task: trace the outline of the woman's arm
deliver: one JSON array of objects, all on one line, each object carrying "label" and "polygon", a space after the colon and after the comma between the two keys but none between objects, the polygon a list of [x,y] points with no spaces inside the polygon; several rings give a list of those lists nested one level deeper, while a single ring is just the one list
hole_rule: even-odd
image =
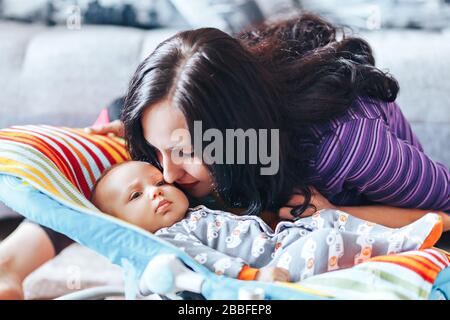
[{"label": "woman's arm", "polygon": [[431,212],[439,214],[442,218],[444,231],[450,231],[450,215],[443,212],[418,209],[400,208],[382,205],[374,205],[372,206],[338,206],[337,209],[343,211],[361,219],[373,222],[391,228],[399,228],[410,224],[419,219],[427,213]]},{"label": "woman's arm", "polygon": [[123,123],[119,120],[114,120],[114,121],[107,123],[103,124],[95,125],[94,126],[85,128],[85,131],[88,133],[100,134],[109,135],[114,135],[119,137],[123,137],[124,135],[124,127]]},{"label": "woman's arm", "polygon": [[[312,215],[316,210],[329,209],[335,209],[343,211],[361,219],[376,223],[387,227],[396,228],[405,226],[417,220],[426,214],[430,212],[436,213],[440,215],[443,221],[444,231],[450,230],[450,215],[438,210],[427,210],[419,209],[401,208],[383,205],[351,206],[336,206],[331,203],[320,193],[316,189],[311,187],[312,194],[311,203],[312,207],[306,210],[300,217],[304,217]],[[294,195],[290,200],[287,205],[279,210],[279,216],[284,219],[293,220],[294,218],[290,213],[292,207],[303,204],[304,197],[300,195]]]},{"label": "woman's arm", "polygon": [[[318,150],[315,167],[321,179],[317,186],[331,194],[338,194],[347,189],[356,190],[370,200],[381,205],[365,206],[348,206],[336,207],[315,190],[311,203],[318,209],[336,208],[349,213],[362,219],[390,227],[402,227],[418,219],[428,212],[435,212],[440,214],[443,219],[444,230],[450,230],[449,215],[443,212],[450,210],[450,176],[449,169],[440,163],[435,162],[419,149],[398,138],[381,119],[356,119],[344,123],[328,136],[324,138]],[[303,203],[303,196],[294,196],[287,206],[299,205]],[[282,208],[279,215],[286,219],[293,218],[290,214],[290,208]],[[301,217],[310,215],[314,212],[313,207],[306,212]]]},{"label": "woman's arm", "polygon": [[97,119],[93,125],[85,129],[87,133],[92,133],[108,135],[114,135],[119,137],[123,137],[124,133],[124,128],[123,124],[120,120],[120,115],[122,111],[125,97],[119,97],[109,104],[107,108],[102,109]]},{"label": "woman's arm", "polygon": [[381,119],[357,119],[343,123],[324,139],[319,147],[315,162],[315,167],[321,181],[315,184],[319,189],[326,190],[330,194],[338,194],[345,190],[354,190],[372,202],[397,207],[422,209],[427,210],[431,208],[435,210],[444,211],[450,211],[450,171],[446,166],[434,161],[418,148],[397,137]]}]

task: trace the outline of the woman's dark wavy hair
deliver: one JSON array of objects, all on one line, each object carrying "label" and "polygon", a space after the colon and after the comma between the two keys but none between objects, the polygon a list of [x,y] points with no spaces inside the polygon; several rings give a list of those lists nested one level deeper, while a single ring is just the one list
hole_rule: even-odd
[{"label": "woman's dark wavy hair", "polygon": [[369,44],[362,39],[343,36],[342,40],[337,40],[338,28],[319,17],[311,14],[304,14],[295,18],[270,24],[262,24],[233,37],[213,27],[181,32],[159,44],[153,53],[140,64],[130,83],[122,115],[128,149],[133,159],[148,161],[160,168],[155,151],[144,139],[141,118],[145,109],[166,98],[184,113],[192,138],[194,120],[202,121],[203,129],[216,128],[225,133],[225,129],[280,129],[279,160],[279,172],[274,175],[260,175],[261,163],[240,165],[220,164],[207,165],[214,179],[219,195],[231,206],[245,207],[247,214],[258,214],[263,210],[275,210],[285,205],[294,192],[305,196],[305,203],[293,209],[293,215],[300,215],[311,201],[311,192],[304,181],[306,164],[313,153],[300,149],[298,140],[308,136],[308,126],[337,116],[349,108],[357,96],[367,96],[386,101],[394,101],[399,89],[395,79],[375,67],[375,61]]}]

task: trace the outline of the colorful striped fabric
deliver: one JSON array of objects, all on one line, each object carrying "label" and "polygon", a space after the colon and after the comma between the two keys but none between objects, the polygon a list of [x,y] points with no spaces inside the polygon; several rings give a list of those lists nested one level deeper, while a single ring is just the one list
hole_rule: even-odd
[{"label": "colorful striped fabric", "polygon": [[87,134],[81,129],[41,125],[37,126],[30,125],[26,126],[17,126],[0,130],[0,171],[21,177],[40,190],[44,190],[60,200],[70,202],[80,206],[92,208],[92,204],[88,201],[92,186],[103,170],[112,165],[129,159],[129,155],[125,151],[123,139]]},{"label": "colorful striped fabric", "polygon": [[437,249],[433,248],[417,251],[412,251],[394,255],[375,257],[350,269],[340,270],[319,275],[309,278],[299,283],[304,287],[324,293],[331,297],[339,299],[408,299],[419,300],[427,299],[430,293],[434,282],[438,274],[444,269],[450,267],[449,255]]},{"label": "colorful striped fabric", "polygon": [[336,205],[362,205],[374,202],[401,207],[431,209],[450,212],[450,172],[448,167],[431,159],[423,150],[419,141],[412,131],[410,125],[395,102],[389,103],[363,97],[359,97],[345,113],[330,120],[310,127],[312,139],[305,140],[303,144],[308,148],[313,148],[315,156],[310,161],[307,175],[308,182],[314,185]]}]

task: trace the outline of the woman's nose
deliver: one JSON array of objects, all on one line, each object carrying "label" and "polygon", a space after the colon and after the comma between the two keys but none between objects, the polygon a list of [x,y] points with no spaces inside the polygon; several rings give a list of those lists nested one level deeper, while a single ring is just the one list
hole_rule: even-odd
[{"label": "woman's nose", "polygon": [[163,157],[163,164],[162,162],[163,168],[163,176],[165,181],[170,184],[174,183],[176,181],[184,175],[184,169],[180,166],[174,163],[170,158],[170,156],[167,156]]}]

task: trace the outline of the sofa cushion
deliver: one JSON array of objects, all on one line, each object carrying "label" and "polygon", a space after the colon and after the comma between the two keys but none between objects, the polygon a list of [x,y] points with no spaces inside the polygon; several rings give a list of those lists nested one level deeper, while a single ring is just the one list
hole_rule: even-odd
[{"label": "sofa cushion", "polygon": [[132,74],[143,57],[148,55],[161,41],[174,34],[177,30],[165,29],[158,29],[146,31],[131,28],[111,27],[83,26],[81,30],[69,30],[64,27],[56,27],[48,28],[36,25],[25,25],[7,22],[0,22],[0,86],[2,90],[0,97],[0,128],[18,124],[37,124],[41,123],[77,127],[90,125],[95,119],[100,110],[114,99],[124,94]]}]

